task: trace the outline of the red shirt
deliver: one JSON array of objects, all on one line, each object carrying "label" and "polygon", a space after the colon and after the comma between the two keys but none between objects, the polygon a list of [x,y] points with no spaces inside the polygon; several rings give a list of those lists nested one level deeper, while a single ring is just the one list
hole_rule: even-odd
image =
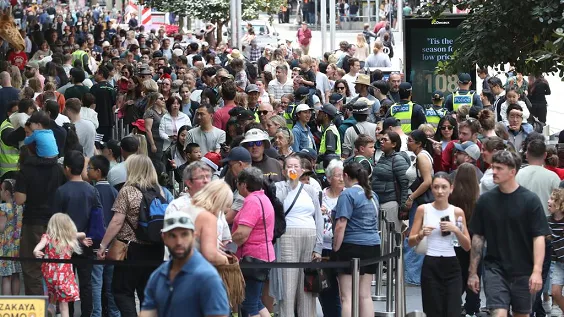
[{"label": "red shirt", "polygon": [[14,52],[16,51],[10,51],[7,56],[7,60],[13,65],[17,66],[20,70],[21,71],[23,71],[28,60],[27,54],[23,51],[21,51],[18,53]]},{"label": "red shirt", "polygon": [[305,32],[304,30],[300,28],[297,33],[298,40],[300,45],[306,46],[310,44],[310,41],[312,37],[310,29],[305,29]]},{"label": "red shirt", "polygon": [[549,170],[554,172],[559,176],[560,180],[564,180],[564,168],[560,168],[554,167],[547,165],[544,166],[544,167]]},{"label": "red shirt", "polygon": [[385,27],[386,23],[386,21],[381,21],[377,23],[376,24],[373,31],[375,34],[379,32],[378,31],[382,28]]},{"label": "red shirt", "polygon": [[236,107],[236,106],[233,101],[227,101],[227,103],[221,108],[213,114],[213,126],[214,126],[222,130],[226,131],[227,125],[227,123],[230,118],[229,111],[234,108]]},{"label": "red shirt", "polygon": [[[449,142],[443,151],[441,157],[442,167],[439,171],[444,171],[450,173],[455,170],[456,170],[457,166],[455,158],[455,143],[460,143],[460,140],[454,140]],[[475,165],[481,169],[486,169],[490,166],[488,164],[482,161],[481,156],[480,159],[476,161]],[[481,150],[482,148],[482,143],[477,139],[476,143]],[[437,168],[436,164],[434,167]],[[437,172],[437,170],[434,171]]]}]

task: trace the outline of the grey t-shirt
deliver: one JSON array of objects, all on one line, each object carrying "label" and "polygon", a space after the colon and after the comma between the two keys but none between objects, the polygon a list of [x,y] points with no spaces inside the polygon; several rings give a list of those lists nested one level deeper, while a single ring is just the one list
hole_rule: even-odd
[{"label": "grey t-shirt", "polygon": [[84,119],[80,119],[74,123],[79,141],[83,148],[84,155],[87,157],[91,157],[94,155],[95,147],[96,130],[94,124],[90,121]]},{"label": "grey t-shirt", "polygon": [[370,54],[367,58],[365,62],[365,67],[392,67],[392,64],[390,59],[388,55],[382,52],[381,52],[377,54]]},{"label": "grey t-shirt", "polygon": [[202,156],[209,152],[218,150],[220,148],[220,144],[226,142],[226,135],[225,131],[215,127],[209,132],[204,132],[199,126],[189,131],[185,144],[192,143],[196,143],[200,145],[201,152]]}]

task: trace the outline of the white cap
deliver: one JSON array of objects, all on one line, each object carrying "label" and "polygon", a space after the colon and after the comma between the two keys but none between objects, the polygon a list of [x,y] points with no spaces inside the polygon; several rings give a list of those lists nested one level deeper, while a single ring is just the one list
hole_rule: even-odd
[{"label": "white cap", "polygon": [[181,228],[191,230],[195,230],[194,224],[189,214],[185,212],[181,211],[174,211],[164,215],[164,221],[162,232],[167,232],[177,228]]},{"label": "white cap", "polygon": [[297,106],[295,110],[295,113],[298,113],[302,111],[309,111],[313,110],[308,106],[310,105],[305,104],[301,104]]}]

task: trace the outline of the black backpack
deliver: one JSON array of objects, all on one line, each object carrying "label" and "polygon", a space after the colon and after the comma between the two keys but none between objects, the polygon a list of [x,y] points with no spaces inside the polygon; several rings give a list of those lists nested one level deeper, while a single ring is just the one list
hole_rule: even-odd
[{"label": "black backpack", "polygon": [[264,192],[271,202],[274,208],[275,220],[273,239],[272,243],[275,243],[277,239],[281,237],[286,231],[286,225],[285,214],[283,204],[276,196],[276,188],[274,184],[266,181],[263,184]]},{"label": "black backpack", "polygon": [[139,209],[138,226],[134,231],[137,239],[148,242],[157,243],[162,243],[161,232],[163,228],[165,211],[168,205],[167,201],[160,193],[160,188],[152,188],[142,189],[136,186],[136,187],[142,194],[142,198]]}]

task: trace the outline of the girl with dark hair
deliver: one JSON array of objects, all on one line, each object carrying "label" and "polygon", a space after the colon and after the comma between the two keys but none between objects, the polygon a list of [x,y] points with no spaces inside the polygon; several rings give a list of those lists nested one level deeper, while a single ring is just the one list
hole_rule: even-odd
[{"label": "girl with dark hair", "polygon": [[191,121],[187,114],[180,111],[180,108],[182,104],[181,98],[177,95],[173,95],[168,99],[166,101],[166,106],[167,112],[163,116],[159,124],[159,135],[163,142],[163,151],[169,148],[173,142],[177,140],[177,135],[180,127],[186,126],[192,126]]},{"label": "girl with dark hair", "polygon": [[[187,161],[186,153],[184,151],[186,140],[190,126],[186,125],[182,125],[178,130],[175,142],[168,147],[163,154],[163,163],[165,166],[167,172],[174,171],[175,175],[174,174],[175,179],[178,183],[182,183],[182,171],[177,168],[182,167]],[[172,178],[170,181],[172,182]]]},{"label": "girl with dark hair", "polygon": [[[468,222],[471,221],[472,213],[477,200],[479,196],[479,186],[474,167],[471,163],[464,163],[458,167],[453,183],[453,189],[452,193],[449,197],[449,203],[462,209]],[[466,251],[459,247],[455,247],[455,252],[461,266],[462,276],[463,281],[462,294],[466,293],[464,308],[466,313],[471,316],[480,312],[480,299],[479,294],[477,294],[467,288],[468,272],[468,268],[470,261],[470,252]],[[481,269],[478,269],[478,276],[481,276]]]},{"label": "girl with dark hair", "polygon": [[336,80],[334,85],[333,88],[333,92],[336,93],[340,94],[344,97],[346,98],[351,96],[351,92],[350,92],[348,84],[346,81],[347,80],[339,79],[337,80]]},{"label": "girl with dark hair", "polygon": [[[0,204],[0,229],[2,230],[1,241],[1,248],[3,256],[15,257],[19,257],[20,253],[20,241],[22,222],[23,206],[18,205],[14,202],[15,184],[15,179],[4,179],[0,186],[0,198],[5,202]],[[20,262],[14,261],[6,261],[2,260],[0,263],[0,274],[2,281],[2,294],[6,296],[20,294],[20,274],[22,270]]]},{"label": "girl with dark hair", "polygon": [[[428,316],[442,317],[461,316],[461,298],[460,293],[462,282],[462,272],[455,252],[454,245],[460,245],[464,250],[469,251],[471,246],[469,234],[466,228],[465,214],[461,209],[450,204],[448,200],[452,190],[450,175],[442,171],[434,175],[432,186],[432,191],[435,198],[434,202],[421,205],[417,209],[413,226],[409,237],[408,244],[413,247],[417,246],[424,238],[426,243],[425,257],[422,268],[421,283],[423,310]],[[460,228],[455,223],[461,223]]]},{"label": "girl with dark hair", "polygon": [[492,106],[495,100],[494,96],[491,90],[489,89],[483,89],[480,95],[481,100],[483,104],[483,109],[487,109],[493,111]]},{"label": "girl with dark hair", "polygon": [[455,117],[448,115],[441,118],[437,127],[434,140],[438,142],[433,142],[433,159],[434,163],[433,167],[436,172],[442,170],[442,152],[447,146],[449,142],[454,140],[458,140],[458,124]]},{"label": "girl with dark hair", "polygon": [[551,146],[547,148],[547,153],[544,166],[545,168],[554,172],[558,175],[561,180],[564,180],[564,169],[558,167],[559,165],[559,159],[558,155],[557,150],[555,147]]},{"label": "girl with dark hair", "polygon": [[[378,222],[379,204],[377,197],[371,190],[368,173],[360,163],[353,162],[344,166],[343,175],[346,188],[339,197],[332,216],[334,225],[333,252],[336,261],[349,261],[354,258],[366,259],[377,257],[380,253],[380,237],[378,231],[379,226]],[[377,263],[360,269],[360,297],[359,302],[360,317],[374,316],[371,294],[372,275],[377,272]],[[338,276],[342,306],[342,316],[349,315],[352,303],[351,291],[352,287],[352,275],[349,269],[338,270]]]}]

